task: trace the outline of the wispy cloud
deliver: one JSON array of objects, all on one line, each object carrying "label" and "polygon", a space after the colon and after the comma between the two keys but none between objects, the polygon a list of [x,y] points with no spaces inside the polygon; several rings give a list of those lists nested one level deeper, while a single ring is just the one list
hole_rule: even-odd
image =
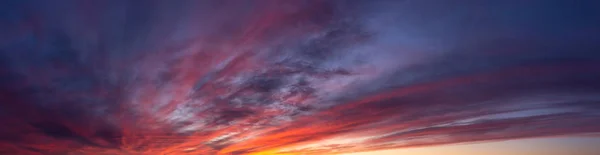
[{"label": "wispy cloud", "polygon": [[598,24],[587,14],[596,10],[581,5],[555,1],[501,2],[443,1],[385,1],[369,2],[329,1],[270,1],[252,2],[224,1],[182,2],[144,1],[69,1],[51,2],[28,0],[1,3],[0,30],[4,35],[0,36],[0,124],[0,152],[12,154],[67,154],[90,153],[123,154],[137,153],[148,154],[250,154],[257,153],[286,154],[324,154],[446,144],[598,132],[600,119],[600,57],[596,44],[598,31],[591,28]]}]

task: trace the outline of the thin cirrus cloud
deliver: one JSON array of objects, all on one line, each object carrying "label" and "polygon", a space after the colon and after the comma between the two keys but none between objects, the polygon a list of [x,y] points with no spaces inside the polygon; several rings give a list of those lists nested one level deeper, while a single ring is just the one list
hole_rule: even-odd
[{"label": "thin cirrus cloud", "polygon": [[599,120],[600,58],[596,46],[598,30],[593,28],[600,23],[592,19],[596,13],[593,2],[537,1],[447,1],[267,1],[255,2],[221,1],[65,1],[52,2],[30,0],[2,2],[0,51],[0,120],[5,126],[0,128],[0,152],[12,154],[331,154],[449,144],[600,132]]}]

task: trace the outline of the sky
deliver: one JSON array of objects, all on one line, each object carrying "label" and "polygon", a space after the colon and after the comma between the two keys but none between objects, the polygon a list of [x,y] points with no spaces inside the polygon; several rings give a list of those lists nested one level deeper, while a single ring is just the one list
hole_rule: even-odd
[{"label": "sky", "polygon": [[593,137],[555,137],[551,138],[544,138],[524,139],[501,141],[475,143],[457,144],[427,147],[407,148],[385,150],[364,152],[342,154],[345,155],[415,155],[436,155],[440,154],[455,155],[504,155],[508,154],[513,155],[564,155],[568,154],[587,155],[596,155],[600,150],[597,145],[600,141],[600,139]]},{"label": "sky", "polygon": [[550,0],[452,0],[300,0],[290,1],[188,0],[174,1],[152,0],[5,0],[0,3],[0,154],[138,155],[331,155],[438,154],[442,152],[464,155],[494,155],[498,154],[531,155],[594,155],[600,146],[600,80],[600,2],[591,0],[572,1]]}]

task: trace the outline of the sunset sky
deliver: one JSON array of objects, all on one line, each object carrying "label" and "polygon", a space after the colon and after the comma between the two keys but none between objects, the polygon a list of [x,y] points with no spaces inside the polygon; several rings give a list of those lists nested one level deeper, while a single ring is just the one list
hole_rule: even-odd
[{"label": "sunset sky", "polygon": [[561,137],[559,138],[546,138],[524,139],[495,142],[470,143],[466,144],[457,144],[437,146],[413,148],[405,148],[355,153],[341,154],[344,155],[437,155],[441,154],[448,155],[567,155],[571,154],[584,155],[597,155],[600,150],[598,146],[600,142],[600,138],[594,137]]},{"label": "sunset sky", "polygon": [[0,155],[319,155],[593,155],[600,154],[600,31],[600,1],[584,0],[253,0],[1,0],[0,5]]}]

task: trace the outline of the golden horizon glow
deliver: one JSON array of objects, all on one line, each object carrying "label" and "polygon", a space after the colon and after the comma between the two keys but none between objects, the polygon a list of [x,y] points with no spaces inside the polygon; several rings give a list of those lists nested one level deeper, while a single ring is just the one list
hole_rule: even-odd
[{"label": "golden horizon glow", "polygon": [[454,144],[435,146],[405,148],[382,150],[362,152],[336,154],[339,155],[438,155],[442,154],[447,155],[596,155],[600,152],[599,143],[600,145],[600,140],[594,136],[589,137],[561,137],[539,138],[533,138],[512,140],[474,143]]}]

